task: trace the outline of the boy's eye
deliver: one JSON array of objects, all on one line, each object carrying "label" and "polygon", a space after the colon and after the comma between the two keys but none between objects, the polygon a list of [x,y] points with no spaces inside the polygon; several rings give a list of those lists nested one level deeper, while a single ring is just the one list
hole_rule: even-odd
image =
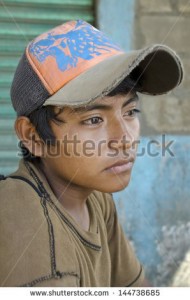
[{"label": "boy's eye", "polygon": [[140,113],[140,110],[136,109],[131,109],[133,110],[129,110],[125,115],[126,116],[134,117],[138,114],[136,113]]},{"label": "boy's eye", "polygon": [[103,121],[102,118],[95,116],[97,117],[93,117],[83,121],[82,122],[83,125],[95,125],[101,123]]}]

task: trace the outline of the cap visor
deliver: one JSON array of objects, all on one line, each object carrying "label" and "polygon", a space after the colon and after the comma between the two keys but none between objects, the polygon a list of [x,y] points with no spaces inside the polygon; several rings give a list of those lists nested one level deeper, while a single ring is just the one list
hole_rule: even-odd
[{"label": "cap visor", "polygon": [[86,104],[98,98],[106,95],[110,92],[127,76],[133,72],[133,79],[135,77],[135,81],[140,83],[142,88],[141,93],[144,93],[153,95],[164,94],[176,87],[181,82],[183,75],[183,70],[181,62],[179,58],[173,50],[166,46],[162,45],[155,45],[141,50],[124,53],[112,56],[94,66],[75,78],[73,79],[53,95],[47,99],[44,105],[56,105],[65,106],[63,105],[76,106]]}]

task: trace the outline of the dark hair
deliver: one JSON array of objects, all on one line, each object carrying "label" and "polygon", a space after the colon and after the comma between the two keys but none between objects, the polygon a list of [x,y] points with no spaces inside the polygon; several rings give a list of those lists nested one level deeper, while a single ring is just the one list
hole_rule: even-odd
[{"label": "dark hair", "polygon": [[[64,121],[59,120],[57,116],[63,111],[62,107],[58,113],[56,113],[54,107],[52,106],[42,106],[31,113],[27,116],[31,122],[35,127],[37,132],[42,140],[44,142],[48,145],[55,145],[56,139],[53,133],[52,129],[50,125],[50,121],[52,121],[58,124],[60,123],[64,123]],[[124,94],[122,95],[129,93],[130,91],[135,92],[140,92],[141,88],[139,82],[138,84],[134,81],[130,75],[130,77],[128,76],[115,88],[106,96],[108,96],[112,97],[119,94]],[[26,160],[31,162],[35,160],[40,160],[40,158],[35,156],[23,145],[23,144],[21,140],[19,146],[20,147],[22,154],[23,158]]]}]

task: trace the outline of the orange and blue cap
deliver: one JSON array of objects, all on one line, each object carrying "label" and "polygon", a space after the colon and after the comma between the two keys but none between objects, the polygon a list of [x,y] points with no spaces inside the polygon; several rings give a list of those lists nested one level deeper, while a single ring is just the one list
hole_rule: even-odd
[{"label": "orange and blue cap", "polygon": [[122,80],[136,69],[136,82],[141,78],[142,92],[153,95],[164,94],[180,84],[183,76],[183,70],[181,62],[179,58],[173,50],[164,45],[153,45],[144,49],[127,52],[123,50],[108,37],[105,34],[83,20],[70,21],[59,26],[40,35],[28,44],[16,70],[11,88],[11,97],[14,108],[18,115],[28,115],[33,111],[42,106],[48,105],[67,106],[77,106],[86,105],[99,97],[103,97],[113,90]]}]

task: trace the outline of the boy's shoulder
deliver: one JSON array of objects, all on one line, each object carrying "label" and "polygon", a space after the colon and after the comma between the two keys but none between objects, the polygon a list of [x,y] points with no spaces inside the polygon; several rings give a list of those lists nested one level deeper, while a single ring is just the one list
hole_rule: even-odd
[{"label": "boy's shoulder", "polygon": [[18,228],[15,228],[15,224],[22,227],[20,224],[24,226],[22,230],[28,226],[28,228],[31,228],[31,224],[34,228],[33,220],[35,219],[35,225],[42,221],[43,212],[41,209],[41,204],[38,195],[32,187],[28,184],[22,180],[8,177],[4,180],[0,180],[0,222],[3,229],[3,233],[18,230]]},{"label": "boy's shoulder", "polygon": [[[2,254],[0,257],[0,280],[1,285],[10,286],[18,286],[32,282],[37,279],[37,286],[46,286],[55,286],[63,284],[67,286],[73,286],[77,284],[78,280],[77,276],[67,276],[59,280],[55,279],[51,274],[50,241],[50,237],[47,220],[45,218],[43,207],[41,203],[40,198],[34,189],[25,181],[18,177],[28,180],[30,179],[22,173],[16,172],[9,176],[17,176],[13,178],[8,177],[0,181],[0,246],[0,250]],[[74,258],[74,249],[70,246],[70,241],[64,228],[57,225],[57,219],[52,211],[48,210],[51,220],[56,238],[54,241],[57,249],[61,248],[62,251],[56,252],[56,259],[58,270],[62,273],[65,269],[69,272],[77,273],[77,266]],[[59,247],[56,245],[59,239]],[[9,275],[9,270],[13,270]],[[43,281],[38,282],[38,278]],[[18,264],[16,263],[18,259]]]},{"label": "boy's shoulder", "polygon": [[39,190],[35,181],[31,176],[26,167],[23,159],[22,158],[19,162],[18,169],[10,174],[6,176],[0,175],[0,207],[5,207],[14,206],[12,207],[23,205],[26,209],[27,205],[29,209],[31,205],[40,205],[39,196]]},{"label": "boy's shoulder", "polygon": [[[8,233],[12,233],[19,228],[20,232],[24,233],[24,229],[29,228],[35,228],[37,231],[37,227],[42,221],[43,215],[43,211],[41,208],[41,202],[39,201],[39,197],[35,190],[25,180],[29,179],[23,175],[18,169],[17,171],[11,174],[2,180],[0,180],[0,217],[1,229],[3,229],[3,234]],[[14,176],[14,178],[11,177]]]},{"label": "boy's shoulder", "polygon": [[0,180],[0,206],[6,204],[6,207],[9,203],[12,204],[16,203],[17,201],[22,202],[26,201],[29,195],[32,197],[36,197],[37,196],[35,190],[31,189],[31,186],[22,180],[21,180],[18,178],[12,178],[8,176],[5,178]]}]

